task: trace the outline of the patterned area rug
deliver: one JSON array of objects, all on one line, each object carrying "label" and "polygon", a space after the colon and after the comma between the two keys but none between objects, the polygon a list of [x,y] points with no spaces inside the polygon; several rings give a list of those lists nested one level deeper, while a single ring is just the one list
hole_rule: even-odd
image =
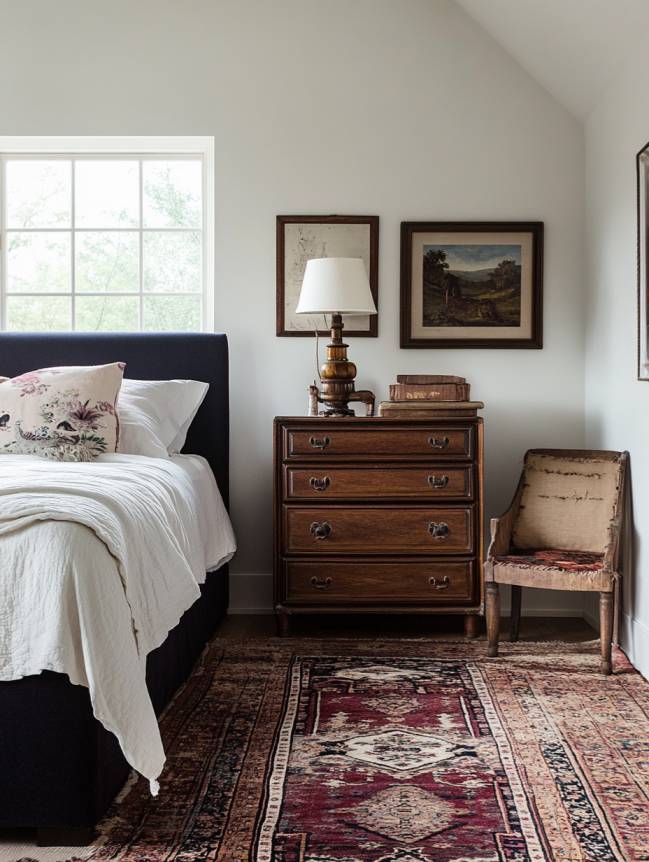
[{"label": "patterned area rug", "polygon": [[145,781],[134,782],[102,826],[102,843],[76,856],[94,862],[195,862],[530,862],[589,860],[620,862],[649,859],[649,686],[618,651],[612,678],[599,676],[595,644],[503,644],[500,659],[486,660],[484,643],[415,641],[274,640],[213,642],[192,678],[162,719],[168,761],[157,800],[150,798]]}]

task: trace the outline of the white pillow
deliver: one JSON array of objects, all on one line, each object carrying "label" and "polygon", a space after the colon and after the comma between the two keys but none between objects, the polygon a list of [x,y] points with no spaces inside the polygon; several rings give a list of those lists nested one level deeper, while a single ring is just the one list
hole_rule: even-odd
[{"label": "white pillow", "polygon": [[149,381],[124,379],[117,404],[120,426],[119,453],[138,454],[154,457],[165,458],[182,450],[190,426],[209,388],[209,384],[192,380]]}]

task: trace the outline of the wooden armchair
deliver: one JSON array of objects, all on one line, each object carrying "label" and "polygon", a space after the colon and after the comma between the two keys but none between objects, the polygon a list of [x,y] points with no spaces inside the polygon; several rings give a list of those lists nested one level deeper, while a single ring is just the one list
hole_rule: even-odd
[{"label": "wooden armchair", "polygon": [[500,612],[499,584],[511,584],[511,641],[517,641],[519,632],[522,587],[599,592],[600,600],[601,673],[611,674],[611,646],[614,638],[617,643],[617,625],[620,591],[621,535],[628,464],[628,452],[536,449],[526,452],[523,471],[513,502],[504,516],[491,520],[491,540],[484,565],[488,646],[488,656],[498,656]]}]

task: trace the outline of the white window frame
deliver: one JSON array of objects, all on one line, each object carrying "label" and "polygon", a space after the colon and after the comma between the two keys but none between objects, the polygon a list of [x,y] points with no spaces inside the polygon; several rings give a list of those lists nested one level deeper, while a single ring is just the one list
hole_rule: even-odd
[{"label": "white window frame", "polygon": [[[4,166],[7,158],[66,158],[85,157],[94,158],[125,158],[130,156],[134,159],[200,157],[202,161],[202,196],[203,200],[202,247],[202,331],[214,332],[214,306],[214,138],[206,136],[0,136],[0,204],[5,203],[4,184]],[[6,331],[6,242],[0,250],[0,331]],[[5,208],[0,205],[0,243],[4,234]],[[72,235],[73,275],[74,279],[74,229],[70,228]],[[74,308],[75,294],[72,288],[72,322],[74,324]],[[137,231],[142,232],[141,218]],[[140,288],[142,276],[140,260]],[[142,293],[140,289],[139,295],[142,304]]]}]

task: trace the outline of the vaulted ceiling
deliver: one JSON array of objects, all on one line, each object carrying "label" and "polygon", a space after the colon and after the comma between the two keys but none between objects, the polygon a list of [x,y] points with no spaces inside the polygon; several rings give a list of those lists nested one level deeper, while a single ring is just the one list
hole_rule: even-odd
[{"label": "vaulted ceiling", "polygon": [[582,118],[588,115],[609,83],[632,51],[645,50],[649,33],[649,0],[455,0],[540,83],[559,101],[575,115]]}]

